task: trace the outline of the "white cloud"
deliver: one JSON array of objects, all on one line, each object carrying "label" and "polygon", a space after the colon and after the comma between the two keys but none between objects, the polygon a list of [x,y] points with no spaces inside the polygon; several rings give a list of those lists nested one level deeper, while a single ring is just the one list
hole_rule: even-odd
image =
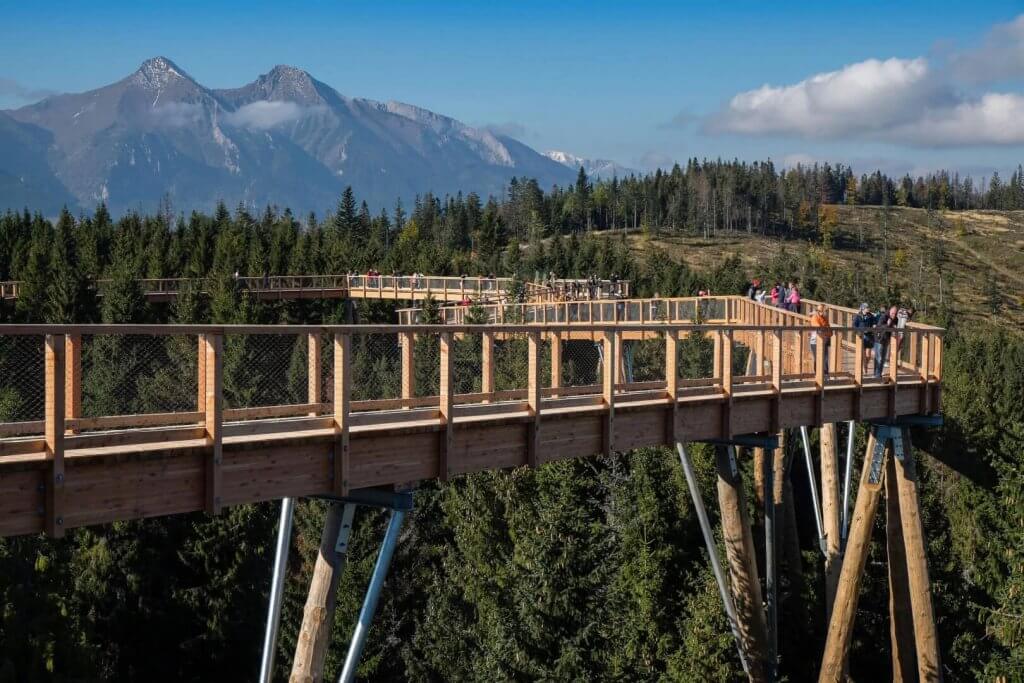
[{"label": "white cloud", "polygon": [[263,100],[244,105],[235,111],[226,113],[223,119],[232,126],[262,130],[266,130],[282,124],[300,119],[308,113],[311,108],[305,108],[293,102]]},{"label": "white cloud", "polygon": [[1024,78],[1024,13],[1009,22],[995,25],[985,37],[979,47],[952,55],[951,62],[952,70],[955,77],[969,83],[989,83],[1003,80]]},{"label": "white cloud", "polygon": [[731,133],[756,136],[780,136],[828,140],[838,139],[876,141],[922,147],[1024,145],[1024,97],[1011,93],[984,93],[976,96],[957,93],[949,74],[934,69],[925,58],[893,59],[883,61],[872,59],[846,66],[839,70],[817,74],[792,85],[775,86],[770,85],[737,94],[718,112],[704,119],[703,131],[711,133]]},{"label": "white cloud", "polygon": [[767,85],[735,95],[724,109],[705,123],[705,129],[711,132],[725,132],[757,135],[770,134],[820,138],[863,135],[913,121],[923,108],[942,105],[952,100],[951,92],[933,77],[924,58],[911,60],[893,59],[882,61],[873,59],[850,65],[836,71],[820,73],[793,85],[783,86]]}]

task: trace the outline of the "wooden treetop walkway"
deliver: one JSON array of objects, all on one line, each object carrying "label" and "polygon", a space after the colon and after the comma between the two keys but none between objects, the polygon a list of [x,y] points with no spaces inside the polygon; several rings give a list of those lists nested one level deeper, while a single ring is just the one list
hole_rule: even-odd
[{"label": "wooden treetop walkway", "polygon": [[[444,276],[380,275],[291,275],[259,277],[243,276],[234,280],[239,289],[260,300],[284,300],[344,298],[419,301],[430,296],[442,302],[459,302],[468,297],[472,300],[505,300],[511,295],[514,280],[510,278]],[[183,289],[190,287],[203,292],[208,284],[202,278],[151,278],[137,280],[146,299],[153,302],[173,301]],[[585,280],[558,279],[554,281],[554,287],[530,282],[522,282],[529,300],[545,300],[557,297],[559,292],[575,283],[578,291],[588,292]],[[629,282],[601,280],[593,292],[595,297],[617,294],[628,295]],[[23,283],[16,281],[0,281],[0,298],[10,300],[18,299]],[[96,294],[101,296],[109,280],[95,280]]]},{"label": "wooden treetop walkway", "polygon": [[[214,513],[227,506],[288,497],[344,494],[353,489],[392,485],[684,441],[709,440],[831,422],[934,414],[939,410],[943,329],[911,323],[889,347],[889,362],[881,378],[870,376],[861,362],[864,342],[849,324],[850,309],[828,307],[836,323],[832,345],[817,344],[812,357],[807,317],[736,297],[592,302],[531,304],[518,320],[468,326],[451,319],[440,325],[272,326],[152,325],[0,325],[0,536],[45,532],[56,535],[77,526],[203,510]],[[687,322],[702,306],[703,324]]]}]

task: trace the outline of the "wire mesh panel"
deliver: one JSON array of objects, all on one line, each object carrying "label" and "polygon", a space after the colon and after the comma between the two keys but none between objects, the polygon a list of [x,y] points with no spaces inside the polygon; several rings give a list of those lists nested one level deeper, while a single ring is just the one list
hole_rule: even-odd
[{"label": "wire mesh panel", "polygon": [[481,334],[455,334],[452,340],[451,358],[452,368],[452,390],[454,394],[480,393],[483,389],[482,381],[483,375],[483,339]]},{"label": "wire mesh panel", "polygon": [[197,366],[198,346],[197,336],[162,336],[127,334],[82,335],[81,373],[82,417],[114,416],[152,413],[191,412],[197,410],[198,372]]},{"label": "wire mesh panel", "polygon": [[352,374],[351,387],[352,400],[394,399],[401,397],[401,362],[402,354],[398,335],[393,333],[363,333],[351,335],[351,370]]},{"label": "wire mesh panel", "polygon": [[17,422],[42,420],[44,416],[45,399],[44,350],[44,339],[42,335],[6,336],[0,337],[0,422]]},{"label": "wire mesh panel", "polygon": [[440,345],[439,336],[435,334],[419,334],[414,343],[414,356],[413,360],[415,379],[415,389],[414,393],[416,397],[435,396],[439,395],[440,375]]},{"label": "wire mesh panel", "polygon": [[659,335],[648,339],[638,340],[628,340],[623,342],[623,364],[625,369],[627,382],[644,382],[665,380],[665,339]]},{"label": "wire mesh panel", "polygon": [[224,404],[226,408],[241,408],[306,403],[308,394],[307,335],[283,334],[231,334],[224,337],[223,376]]},{"label": "wire mesh panel", "polygon": [[595,342],[588,339],[562,340],[562,364],[561,375],[563,387],[596,385],[600,379],[601,357],[600,346],[601,342]]},{"label": "wire mesh panel", "polygon": [[705,332],[697,331],[680,334],[678,349],[677,368],[681,379],[694,380],[712,377],[714,366],[714,339]]}]

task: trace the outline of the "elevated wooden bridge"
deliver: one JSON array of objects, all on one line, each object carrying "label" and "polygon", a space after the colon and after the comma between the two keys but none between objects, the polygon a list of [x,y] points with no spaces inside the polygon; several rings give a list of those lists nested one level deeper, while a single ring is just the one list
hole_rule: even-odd
[{"label": "elevated wooden bridge", "polygon": [[[343,299],[371,299],[405,301],[421,301],[430,297],[442,302],[479,301],[507,301],[513,293],[514,279],[485,277],[343,274],[339,275],[294,275],[242,276],[232,279],[238,290],[260,300]],[[602,280],[589,287],[587,280],[558,279],[546,284],[522,281],[527,300],[552,300],[571,287],[578,294],[587,298],[598,298],[612,296],[629,296],[629,282]],[[175,300],[180,292],[188,288],[194,291],[205,291],[209,282],[200,278],[148,278],[137,281],[146,299],[152,302],[166,302]],[[18,298],[23,285],[20,281],[1,281],[0,286],[0,299],[13,300]],[[92,283],[97,295],[101,297],[110,280],[100,279]]]},{"label": "elevated wooden bridge", "polygon": [[[758,447],[769,470],[780,432],[806,429],[832,430],[828,488],[838,491],[834,424],[864,422],[873,425],[843,561],[840,533],[821,534],[830,573],[831,621],[821,680],[839,679],[848,652],[857,593],[880,487],[898,471],[910,575],[918,660],[924,668],[938,666],[931,607],[918,616],[927,592],[920,528],[906,426],[935,420],[940,410],[943,329],[912,323],[892,336],[880,377],[865,359],[862,331],[852,328],[849,308],[825,306],[833,323],[831,344],[813,343],[808,317],[738,297],[504,304],[487,307],[487,324],[466,325],[466,307],[446,307],[441,324],[417,325],[417,312],[403,311],[403,324],[346,326],[0,325],[0,496],[0,536],[45,532],[58,537],[74,527],[203,510],[215,515],[226,506],[308,496],[338,500],[332,515],[364,501],[365,492],[407,490],[421,481],[661,445],[677,446],[700,513],[703,509],[683,444],[698,441]],[[776,662],[774,576],[769,565],[765,615],[734,450],[719,451],[719,493],[732,591],[716,573],[745,668],[754,680],[770,680]],[[341,522],[330,518],[316,576],[335,581]],[[292,674],[315,674],[323,632],[311,622]],[[359,288],[349,279],[336,291],[414,294],[420,290],[381,278],[378,287]],[[815,513],[839,521],[838,493],[830,497],[832,509],[819,508],[815,491]],[[718,553],[705,519],[703,529],[714,564]],[[853,460],[851,435],[846,460],[846,491]],[[312,607],[323,606],[324,592],[311,590]]]}]

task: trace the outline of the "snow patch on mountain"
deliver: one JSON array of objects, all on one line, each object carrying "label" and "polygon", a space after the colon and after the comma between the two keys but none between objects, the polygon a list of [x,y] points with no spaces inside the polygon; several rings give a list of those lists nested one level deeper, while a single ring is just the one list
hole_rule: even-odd
[{"label": "snow patch on mountain", "polygon": [[614,177],[624,178],[633,175],[640,175],[639,171],[621,165],[614,161],[605,159],[591,159],[577,156],[567,152],[558,150],[548,150],[541,153],[548,158],[569,168],[578,169],[582,167],[589,177],[608,180]]}]

